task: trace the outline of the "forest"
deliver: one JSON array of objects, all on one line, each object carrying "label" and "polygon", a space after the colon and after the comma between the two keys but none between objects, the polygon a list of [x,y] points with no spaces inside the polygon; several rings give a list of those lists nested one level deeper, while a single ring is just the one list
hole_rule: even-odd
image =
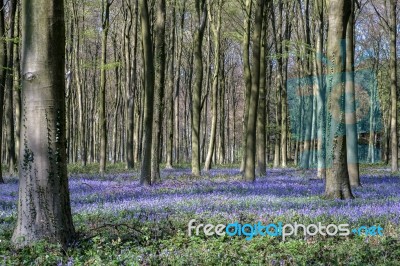
[{"label": "forest", "polygon": [[395,0],[43,0],[2,0],[0,14],[0,265],[361,265],[400,265],[400,207],[398,63],[400,3]]}]

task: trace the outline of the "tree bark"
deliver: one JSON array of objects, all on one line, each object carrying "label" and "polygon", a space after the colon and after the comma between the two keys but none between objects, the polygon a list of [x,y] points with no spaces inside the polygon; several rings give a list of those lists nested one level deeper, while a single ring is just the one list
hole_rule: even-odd
[{"label": "tree bark", "polygon": [[210,137],[210,142],[208,148],[207,156],[205,162],[204,171],[209,171],[211,168],[212,158],[214,154],[215,148],[216,137],[218,114],[217,110],[218,106],[218,89],[220,86],[219,82],[220,66],[220,48],[221,14],[221,8],[222,10],[221,0],[217,0],[217,14],[215,18],[212,14],[213,11],[210,4],[208,9],[209,19],[213,35],[214,49],[214,71],[212,81],[212,121]]},{"label": "tree bark", "polygon": [[345,112],[345,81],[346,70],[345,59],[345,47],[343,47],[343,41],[346,36],[346,29],[351,13],[351,5],[350,1],[344,0],[331,0],[329,11],[329,26],[327,47],[328,59],[330,62],[327,83],[328,100],[327,105],[327,134],[326,138],[327,142],[327,172],[325,190],[325,197],[332,199],[349,199],[353,198],[351,189],[347,164],[346,139]]},{"label": "tree bark", "polygon": [[175,65],[175,52],[176,30],[176,0],[174,0],[172,8],[172,21],[170,45],[171,57],[171,62],[169,67],[168,100],[168,107],[167,130],[167,136],[166,141],[167,139],[166,150],[166,169],[173,169],[173,159],[174,137],[174,133],[177,134],[174,130],[174,105],[175,99],[174,95],[175,89],[175,81],[174,77]]},{"label": "tree bark", "polygon": [[160,160],[161,135],[162,129],[162,120],[164,105],[165,68],[165,30],[166,8],[166,4],[165,0],[159,0],[157,3],[155,30],[155,61],[156,81],[155,86],[154,109],[152,140],[152,146],[151,173],[152,183],[160,182],[160,172],[159,168]]},{"label": "tree bark", "polygon": [[195,0],[196,12],[196,16],[197,27],[194,34],[194,66],[195,78],[192,96],[192,164],[192,176],[200,176],[200,133],[201,111],[201,95],[203,80],[203,69],[202,46],[204,34],[206,23],[206,19],[207,15],[206,8],[207,8],[205,0]]},{"label": "tree bark", "polygon": [[351,0],[351,12],[348,23],[346,33],[346,86],[345,90],[346,100],[346,108],[345,106],[346,114],[346,136],[347,164],[351,186],[356,187],[361,186],[359,173],[358,152],[358,143],[357,126],[355,90],[354,80],[355,76],[354,69],[354,52],[355,48],[354,41],[354,17],[355,1]]},{"label": "tree bark", "polygon": [[102,49],[101,54],[101,59],[100,82],[100,89],[99,100],[100,104],[99,109],[100,136],[100,168],[99,170],[101,175],[104,175],[106,168],[106,164],[108,159],[107,148],[107,129],[106,106],[106,79],[107,49],[107,44],[109,28],[110,7],[113,0],[103,0],[102,5],[103,5],[102,30],[102,41],[101,45]]},{"label": "tree bark", "polygon": [[[2,68],[1,70],[0,68],[0,133],[0,169],[0,183],[4,183],[4,180],[2,176],[2,154],[3,154],[2,150],[3,124],[3,112],[4,96],[6,80],[6,68]],[[0,65],[4,67],[7,63],[7,48],[6,43],[5,22],[4,9],[3,7],[0,11],[0,38],[1,36],[0,45]]]},{"label": "tree bark", "polygon": [[390,66],[391,96],[391,121],[390,125],[391,145],[391,171],[394,172],[398,171],[398,146],[397,123],[397,11],[396,13],[397,5],[397,0],[390,0],[390,48]]},{"label": "tree bark", "polygon": [[6,128],[7,136],[7,141],[9,168],[9,172],[12,176],[15,172],[16,164],[15,144],[14,117],[14,92],[13,94],[14,86],[14,39],[15,19],[17,0],[10,0],[9,19],[9,38],[7,50],[8,53],[7,58],[6,89],[8,90],[8,101],[6,113],[7,121],[7,130]]},{"label": "tree bark", "polygon": [[251,29],[251,22],[252,4],[253,0],[246,0],[246,13],[245,17],[244,24],[245,33],[243,39],[243,64],[244,70],[245,92],[245,102],[243,122],[242,150],[242,158],[240,170],[242,172],[244,172],[245,168],[247,154],[245,153],[247,152],[246,147],[247,147],[246,142],[247,140],[246,135],[248,130],[247,129],[248,114],[249,104],[252,82],[250,63],[250,51]]},{"label": "tree bark", "polygon": [[325,135],[324,133],[326,129],[326,114],[325,110],[326,106],[325,104],[326,98],[326,88],[324,83],[323,74],[323,69],[322,62],[323,58],[324,32],[324,0],[317,0],[316,3],[317,14],[318,18],[317,25],[317,38],[316,48],[317,52],[316,61],[316,69],[318,86],[317,95],[317,177],[321,179],[326,179],[326,169],[325,162],[326,154]]},{"label": "tree bark", "polygon": [[260,58],[261,52],[261,42],[262,30],[263,18],[264,0],[258,0],[256,9],[254,30],[253,41],[253,59],[252,78],[252,82],[249,105],[248,112],[248,121],[244,121],[247,123],[246,142],[246,160],[244,176],[246,181],[255,182],[255,165],[256,143],[256,130],[257,114],[259,97],[260,77],[260,60],[264,60]]},{"label": "tree bark", "polygon": [[260,58],[260,82],[258,110],[257,125],[257,175],[262,176],[266,174],[266,73],[266,66],[265,62],[266,48],[265,48],[267,40],[266,35],[267,25],[264,21],[264,26],[262,32],[262,36]]},{"label": "tree bark", "polygon": [[142,161],[141,168],[140,183],[143,185],[151,185],[151,163],[152,141],[152,132],[153,130],[152,126],[153,120],[154,88],[155,84],[154,71],[155,73],[153,55],[151,28],[149,12],[148,8],[148,4],[146,0],[139,0],[142,32],[142,38],[144,61],[144,75],[145,79],[144,84],[144,122],[143,142]]},{"label": "tree bark", "polygon": [[19,187],[18,216],[12,242],[18,248],[26,246],[40,240],[45,240],[62,244],[64,247],[75,235],[71,212],[66,163],[65,114],[65,34],[63,1],[32,0],[22,0],[22,7],[22,96],[23,108],[22,112],[21,151],[21,158],[19,166]]}]

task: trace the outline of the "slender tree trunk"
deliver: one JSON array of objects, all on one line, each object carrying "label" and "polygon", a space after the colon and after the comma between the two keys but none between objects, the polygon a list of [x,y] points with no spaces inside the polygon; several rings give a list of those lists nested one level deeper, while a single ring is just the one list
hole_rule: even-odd
[{"label": "slender tree trunk", "polygon": [[323,57],[324,25],[324,0],[317,0],[316,4],[318,20],[317,25],[316,48],[317,52],[316,61],[316,69],[318,86],[317,95],[317,142],[317,174],[318,178],[322,179],[326,179],[326,169],[325,162],[326,154],[325,135],[324,133],[326,129],[326,114],[325,110],[326,92],[326,88],[324,83],[322,61]]},{"label": "slender tree trunk", "polygon": [[397,118],[397,11],[396,13],[397,5],[397,0],[390,0],[390,48],[390,69],[391,91],[391,121],[390,125],[391,131],[390,130],[391,140],[391,171],[394,172],[398,171],[398,151]]},{"label": "slender tree trunk", "polygon": [[[4,183],[4,180],[2,176],[2,162],[3,162],[2,158],[3,152],[2,146],[3,128],[2,130],[3,124],[3,112],[4,96],[6,80],[6,70],[7,69],[4,68],[0,69],[0,133],[0,183]],[[0,45],[0,65],[4,67],[7,63],[7,49],[6,42],[5,23],[4,8],[1,8],[0,13],[0,38],[1,36]]]},{"label": "slender tree trunk", "polygon": [[168,111],[167,128],[166,161],[166,169],[173,169],[173,159],[174,137],[174,133],[177,134],[177,132],[174,132],[174,104],[175,96],[174,98],[175,84],[174,74],[175,68],[175,52],[176,30],[176,0],[174,0],[172,8],[172,24],[170,44],[171,58],[170,57],[171,62],[169,68],[169,73],[168,77],[169,81],[168,88]]},{"label": "slender tree trunk", "polygon": [[100,136],[100,168],[99,170],[101,175],[105,174],[107,159],[108,161],[107,146],[107,129],[106,106],[106,79],[107,49],[107,43],[109,28],[110,7],[112,2],[109,0],[103,0],[102,5],[103,5],[102,30],[102,43],[101,45],[102,49],[101,56],[100,89],[99,100],[100,104],[99,109]]},{"label": "slender tree trunk", "polygon": [[[133,86],[137,86],[132,80],[132,76],[136,75],[136,73],[132,73],[132,66],[131,59],[132,61],[131,38],[131,34],[133,15],[132,8],[132,2],[133,1],[129,0],[124,2],[124,53],[125,75],[125,89],[126,101],[125,105],[126,119],[126,145],[125,149],[126,167],[128,169],[134,169],[134,91]],[[137,37],[137,23],[135,23],[134,34],[135,41],[134,48],[136,51],[137,47],[136,39]],[[137,21],[137,16],[135,16],[135,22]]]},{"label": "slender tree trunk", "polygon": [[257,175],[262,176],[266,174],[266,71],[265,58],[266,50],[265,48],[267,39],[266,38],[267,23],[264,23],[264,27],[262,31],[260,66],[259,104],[258,108],[257,127]]},{"label": "slender tree trunk", "polygon": [[[15,150],[17,161],[17,163],[19,159],[20,141],[21,117],[21,101],[20,66],[20,46],[19,42],[15,43],[14,56],[14,91],[15,113]],[[21,36],[20,33],[20,5],[17,5],[16,26],[17,33],[16,36]]]},{"label": "slender tree trunk", "polygon": [[141,172],[140,183],[143,185],[151,185],[151,164],[152,142],[152,135],[153,127],[152,129],[153,118],[154,92],[155,82],[154,73],[155,71],[154,66],[152,42],[150,19],[147,0],[140,0],[139,3],[140,7],[142,34],[142,38],[144,61],[144,75],[145,79],[144,86],[144,119],[143,146],[142,157]]},{"label": "slender tree trunk", "polygon": [[196,11],[196,15],[197,27],[194,34],[194,66],[195,78],[192,96],[192,176],[200,176],[200,133],[201,111],[201,93],[203,82],[203,69],[202,46],[206,22],[207,13],[206,8],[207,8],[205,0],[195,0]]},{"label": "slender tree trunk", "polygon": [[159,168],[160,160],[161,135],[162,129],[162,120],[164,105],[165,67],[166,63],[165,62],[166,57],[165,54],[165,30],[166,8],[166,4],[165,0],[159,0],[157,3],[156,17],[155,32],[155,61],[156,81],[155,86],[154,109],[152,140],[151,169],[152,183],[159,182],[160,180],[160,172]]},{"label": "slender tree trunk", "polygon": [[[62,244],[65,248],[67,244],[75,235],[71,212],[66,163],[65,114],[65,34],[63,1],[36,0],[38,1],[22,0],[22,14],[22,77],[22,96],[23,108],[22,112],[21,157],[19,168],[19,189],[18,216],[12,240],[15,247],[23,247],[40,240],[45,240]],[[46,14],[46,19],[39,15]]]},{"label": "slender tree trunk", "polygon": [[264,0],[258,0],[256,9],[254,30],[253,41],[253,63],[252,82],[249,105],[248,112],[248,121],[244,121],[247,123],[246,142],[246,155],[245,174],[244,176],[247,181],[255,182],[255,165],[256,143],[256,131],[258,103],[259,99],[260,75],[260,60],[264,60],[260,57],[261,53],[261,44],[262,30],[263,18]]},{"label": "slender tree trunk", "polygon": [[213,35],[214,47],[214,72],[212,80],[212,121],[210,137],[210,141],[204,168],[204,171],[209,171],[211,168],[212,158],[214,154],[215,148],[216,137],[218,114],[217,110],[218,106],[218,88],[222,86],[219,84],[220,64],[220,55],[221,51],[220,47],[221,15],[221,11],[222,7],[221,0],[218,0],[216,10],[217,8],[217,13],[216,17],[211,13],[215,10],[211,10],[211,6],[209,3],[208,13],[210,23]]},{"label": "slender tree trunk", "polygon": [[357,187],[361,186],[359,173],[357,128],[356,105],[354,78],[355,78],[354,69],[354,52],[355,48],[354,43],[354,18],[355,1],[351,0],[351,14],[348,22],[346,34],[346,94],[345,92],[346,98],[346,132],[347,165],[350,179],[350,183],[352,187]]},{"label": "slender tree trunk", "polygon": [[242,158],[240,170],[242,172],[244,172],[245,168],[247,154],[246,143],[247,139],[246,135],[248,130],[247,129],[248,113],[250,97],[252,82],[251,70],[250,65],[250,49],[251,27],[252,0],[246,0],[246,13],[244,22],[244,26],[245,32],[243,42],[243,63],[244,69],[245,91],[245,102],[243,122],[242,150]]},{"label": "slender tree trunk", "polygon": [[17,1],[15,0],[10,0],[9,19],[9,38],[7,51],[8,53],[7,60],[6,87],[8,91],[8,101],[6,113],[7,121],[7,126],[6,130],[7,134],[7,144],[9,159],[9,171],[12,176],[15,172],[16,164],[14,128],[14,110],[13,112],[14,104],[14,95],[13,91],[14,87],[14,65],[14,37],[16,7]]}]

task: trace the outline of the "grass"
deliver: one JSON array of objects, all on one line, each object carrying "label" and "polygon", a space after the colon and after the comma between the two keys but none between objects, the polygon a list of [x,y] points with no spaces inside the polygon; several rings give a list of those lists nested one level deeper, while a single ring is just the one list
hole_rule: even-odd
[{"label": "grass", "polygon": [[[324,183],[320,180],[313,180],[313,172],[303,172],[293,169],[269,170],[266,177],[260,177],[255,184],[243,183],[237,169],[222,167],[209,172],[201,179],[192,180],[189,169],[162,170],[163,183],[151,188],[138,187],[138,175],[137,171],[125,172],[123,163],[108,168],[108,174],[101,179],[96,172],[96,165],[89,165],[85,168],[71,164],[70,187],[74,223],[77,231],[76,241],[66,249],[44,242],[17,251],[13,249],[10,240],[16,218],[17,178],[6,177],[7,183],[0,192],[0,265],[397,265],[400,254],[399,227],[400,207],[400,182],[398,177],[387,176],[387,171],[377,168],[372,174],[367,165],[360,168],[371,174],[362,176],[363,187],[353,190],[357,198],[352,201],[327,201],[321,199]],[[379,225],[384,228],[384,236],[371,237],[352,235],[345,237],[303,236],[291,237],[284,241],[279,237],[256,237],[249,242],[243,237],[207,237],[203,235],[188,237],[187,226],[191,218],[203,223],[224,224],[233,222],[252,223],[259,221],[266,223],[276,222],[312,224],[320,222],[324,224],[337,223],[350,223],[351,227]]]}]

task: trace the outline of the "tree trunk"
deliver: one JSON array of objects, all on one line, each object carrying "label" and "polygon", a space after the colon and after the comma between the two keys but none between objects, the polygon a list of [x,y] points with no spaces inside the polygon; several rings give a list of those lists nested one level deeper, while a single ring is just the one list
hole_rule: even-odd
[{"label": "tree trunk", "polygon": [[245,174],[244,176],[247,181],[255,182],[255,165],[256,143],[256,130],[257,114],[259,97],[260,77],[260,60],[265,60],[260,57],[261,53],[261,44],[262,30],[263,18],[264,0],[258,0],[256,9],[254,30],[253,39],[253,55],[252,82],[249,105],[248,112],[248,121],[244,121],[247,123],[246,142],[246,155]]},{"label": "tree trunk", "polygon": [[317,95],[317,161],[317,177],[321,179],[326,179],[326,169],[325,162],[326,154],[325,135],[324,133],[326,129],[326,111],[325,113],[326,89],[323,77],[323,69],[322,62],[323,58],[324,24],[324,0],[316,1],[317,15],[319,19],[317,23],[317,34],[316,41],[317,39],[316,48],[317,52],[316,61],[316,69],[318,86]]},{"label": "tree trunk", "polygon": [[14,39],[15,19],[17,0],[10,0],[9,19],[9,34],[8,38],[10,39],[7,50],[8,54],[7,59],[6,88],[8,91],[8,101],[6,113],[7,121],[7,130],[6,128],[7,136],[7,144],[9,160],[9,172],[12,176],[15,172],[16,164],[14,128],[14,95],[13,91],[14,87],[14,65]]},{"label": "tree trunk", "polygon": [[209,19],[210,23],[213,34],[214,48],[214,72],[212,82],[212,121],[210,137],[210,141],[204,168],[204,171],[209,171],[211,168],[212,158],[214,154],[215,148],[216,137],[218,114],[217,110],[218,106],[218,89],[220,86],[219,82],[220,66],[220,46],[221,14],[221,8],[222,10],[221,0],[217,0],[217,14],[215,18],[212,14],[213,10],[212,11],[210,5],[208,9]]},{"label": "tree trunk", "polygon": [[195,3],[196,9],[197,23],[197,27],[194,34],[194,66],[195,78],[192,96],[192,176],[200,176],[200,133],[201,111],[201,95],[203,79],[203,69],[202,46],[204,34],[206,23],[207,12],[206,11],[206,0],[196,0]]},{"label": "tree trunk", "polygon": [[[128,1],[124,1],[124,19],[125,17],[124,26],[124,54],[125,76],[125,89],[126,101],[125,105],[126,121],[126,148],[125,146],[126,169],[134,169],[134,91],[133,86],[137,86],[132,80],[132,76],[137,74],[132,72],[132,66],[131,59],[132,61],[131,46],[131,32],[133,15],[132,8],[131,0]],[[135,51],[137,48],[137,41],[136,43],[137,35],[137,16],[135,16],[135,32],[134,36],[135,40],[134,47]]]},{"label": "tree trunk", "polygon": [[260,82],[258,110],[257,125],[257,175],[262,176],[266,174],[266,71],[265,58],[266,50],[265,48],[267,40],[266,37],[267,25],[268,24],[264,23],[264,27],[262,33],[261,49],[260,58]]},{"label": "tree trunk", "polygon": [[106,106],[106,74],[107,52],[107,41],[108,37],[109,25],[110,7],[112,2],[108,2],[111,0],[105,0],[102,3],[103,7],[102,28],[102,45],[101,60],[100,89],[99,100],[100,104],[99,109],[100,136],[100,168],[99,170],[101,175],[105,174],[107,159],[108,161],[107,146],[107,129]]},{"label": "tree trunk", "polygon": [[[2,146],[3,128],[2,130],[3,124],[3,111],[4,97],[6,78],[6,68],[2,68],[1,70],[0,68],[0,133],[0,183],[4,183],[4,181],[2,175],[2,159],[3,151]],[[7,63],[7,48],[6,43],[5,22],[4,9],[3,7],[0,11],[0,38],[1,36],[0,45],[0,65],[4,67]]]},{"label": "tree trunk", "polygon": [[245,168],[247,154],[246,143],[247,139],[246,135],[248,130],[247,129],[248,114],[249,104],[252,82],[250,63],[250,50],[251,28],[251,24],[252,0],[246,0],[246,8],[245,12],[246,12],[244,23],[244,27],[245,31],[243,42],[243,64],[244,70],[245,92],[245,102],[243,122],[242,150],[242,158],[240,170],[242,172],[244,172]]},{"label": "tree trunk", "polygon": [[398,147],[397,124],[397,11],[396,13],[397,1],[395,0],[390,0],[390,35],[390,69],[391,91],[391,121],[390,125],[391,131],[390,130],[391,140],[391,171],[394,172],[398,171]]},{"label": "tree trunk", "polygon": [[152,146],[151,173],[152,183],[158,182],[161,180],[159,167],[160,161],[160,154],[163,110],[164,108],[164,97],[165,75],[165,30],[166,8],[166,4],[165,0],[159,0],[157,3],[156,19],[155,26],[155,61],[156,81],[155,86],[154,109],[152,140]]},{"label": "tree trunk", "polygon": [[144,60],[144,75],[145,79],[144,84],[144,133],[142,142],[143,144],[142,158],[140,182],[143,185],[151,185],[151,164],[152,142],[152,133],[154,94],[154,88],[155,84],[154,73],[155,71],[154,66],[152,42],[150,19],[147,0],[140,0],[139,3],[140,7],[142,35],[142,39]]},{"label": "tree trunk", "polygon": [[172,21],[170,45],[171,57],[171,62],[169,68],[169,73],[168,77],[169,81],[168,88],[168,112],[167,125],[167,129],[166,160],[166,169],[173,169],[173,157],[174,137],[174,133],[177,134],[177,132],[174,132],[174,101],[175,81],[174,77],[175,65],[175,52],[176,30],[176,0],[174,0],[172,8]]},{"label": "tree trunk", "polygon": [[[22,159],[19,166],[19,191],[18,216],[12,242],[17,247],[23,247],[40,240],[45,240],[62,244],[64,247],[75,235],[71,212],[66,163],[65,114],[65,37],[63,1],[36,0],[38,1],[22,0],[22,56],[22,77],[22,99],[23,105],[22,116],[21,149],[20,154]],[[44,13],[47,19],[42,19]]]},{"label": "tree trunk", "polygon": [[345,97],[345,75],[346,68],[345,61],[345,57],[342,40],[346,38],[346,27],[351,14],[351,5],[350,1],[344,0],[331,0],[329,11],[329,27],[327,47],[328,60],[330,60],[330,65],[327,80],[328,103],[327,110],[327,134],[326,138],[327,142],[327,172],[325,190],[325,197],[333,199],[348,199],[353,198],[351,189],[347,164],[346,142],[345,107],[343,97]]},{"label": "tree trunk", "polygon": [[350,179],[350,183],[352,187],[357,187],[361,186],[359,174],[358,151],[357,126],[356,108],[355,89],[354,80],[355,76],[354,69],[354,52],[355,48],[354,43],[354,17],[355,1],[351,0],[351,12],[347,27],[346,34],[346,84],[345,92],[346,98],[346,108],[345,106],[346,114],[346,133],[347,137],[346,141],[347,157],[347,165]]}]

